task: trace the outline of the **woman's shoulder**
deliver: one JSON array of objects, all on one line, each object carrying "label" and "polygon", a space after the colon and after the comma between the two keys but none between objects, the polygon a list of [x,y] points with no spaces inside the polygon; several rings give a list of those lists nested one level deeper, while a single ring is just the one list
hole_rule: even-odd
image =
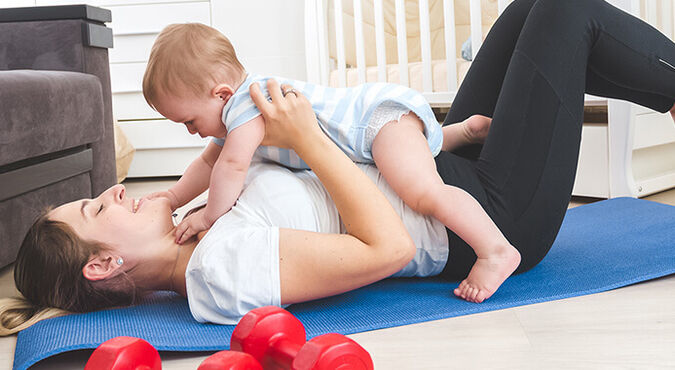
[{"label": "woman's shoulder", "polygon": [[278,228],[231,222],[226,214],[217,221],[205,236],[201,239],[191,257],[185,273],[188,301],[193,318],[201,322],[212,322],[222,324],[232,324],[237,322],[243,314],[252,308],[264,305],[276,304],[280,301],[279,280]]}]

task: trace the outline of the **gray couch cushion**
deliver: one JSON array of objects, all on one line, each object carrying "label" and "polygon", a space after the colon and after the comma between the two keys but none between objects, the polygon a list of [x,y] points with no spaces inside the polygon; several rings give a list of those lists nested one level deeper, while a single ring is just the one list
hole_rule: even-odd
[{"label": "gray couch cushion", "polygon": [[99,140],[103,134],[103,109],[101,85],[97,77],[89,74],[72,72],[24,70],[0,71],[0,166],[21,160],[86,144]]}]

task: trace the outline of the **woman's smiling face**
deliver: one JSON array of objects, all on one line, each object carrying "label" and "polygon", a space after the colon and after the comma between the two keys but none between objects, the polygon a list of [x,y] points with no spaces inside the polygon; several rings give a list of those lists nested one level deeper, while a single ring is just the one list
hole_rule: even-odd
[{"label": "woman's smiling face", "polygon": [[136,201],[132,198],[126,197],[124,185],[115,185],[108,189],[99,196],[93,199],[84,199],[65,204],[51,211],[48,217],[52,220],[65,222],[71,226],[79,237],[85,240],[98,242],[118,252],[126,257],[141,256],[143,247],[151,245],[159,239],[171,232],[174,227],[171,217],[170,201],[165,198],[146,199],[135,209]]}]

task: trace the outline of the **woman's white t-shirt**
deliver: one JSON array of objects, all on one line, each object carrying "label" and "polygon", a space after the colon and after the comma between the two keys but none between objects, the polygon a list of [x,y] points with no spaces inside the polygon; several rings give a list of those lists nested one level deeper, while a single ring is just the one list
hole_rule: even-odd
[{"label": "woman's white t-shirt", "polygon": [[[224,324],[236,324],[242,316],[252,309],[268,305],[281,306],[279,262],[279,228],[285,228],[327,233],[346,233],[337,210],[329,195],[317,177],[310,171],[292,171],[281,166],[264,163],[252,163],[241,195],[232,209],[217,220],[196,247],[186,269],[186,285],[189,305],[192,315],[197,321]],[[392,276],[432,276],[441,272],[446,263],[448,255],[448,241],[445,226],[435,219],[418,214],[405,205],[385,181],[374,165],[358,164],[360,168],[375,182],[401,217],[417,247],[416,257],[401,270]]]}]

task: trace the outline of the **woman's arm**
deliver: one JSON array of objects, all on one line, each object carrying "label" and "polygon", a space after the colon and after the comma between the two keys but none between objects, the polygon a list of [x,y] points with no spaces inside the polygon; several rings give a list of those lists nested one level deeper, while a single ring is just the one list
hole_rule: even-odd
[{"label": "woman's arm", "polygon": [[295,303],[328,296],[355,289],[387,277],[401,269],[414,257],[415,247],[401,220],[380,190],[319,128],[309,102],[304,96],[290,93],[283,97],[276,81],[268,80],[268,87],[272,102],[266,101],[257,84],[251,85],[250,95],[264,116],[266,133],[262,145],[271,145],[293,149],[313,170],[331,196],[346,228],[348,234],[328,234],[281,228],[279,245],[280,261],[281,299],[283,304]]}]

